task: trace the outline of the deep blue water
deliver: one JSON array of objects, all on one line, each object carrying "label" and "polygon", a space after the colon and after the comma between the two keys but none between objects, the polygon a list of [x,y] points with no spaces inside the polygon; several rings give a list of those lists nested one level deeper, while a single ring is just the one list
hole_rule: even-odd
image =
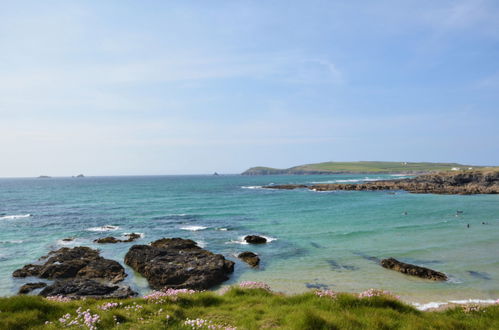
[{"label": "deep blue water", "polygon": [[[357,292],[373,287],[392,291],[406,300],[423,302],[473,298],[486,299],[499,299],[499,195],[458,196],[383,192],[329,192],[264,190],[257,187],[272,183],[349,182],[393,177],[389,175],[269,176],[234,176],[168,176],[63,178],[41,179],[0,179],[0,295],[13,295],[25,280],[12,279],[11,272],[59,247],[81,245],[99,248],[104,256],[122,262],[127,249],[134,244],[144,244],[163,237],[180,237],[193,239],[206,248],[236,261],[236,270],[228,284],[244,280],[266,281],[275,291],[300,292],[316,287],[328,287],[334,290]],[[406,276],[380,267],[375,259],[391,257],[443,271],[452,278],[444,283],[431,282]],[[145,236],[137,242],[105,245],[93,244],[94,239],[111,235],[119,236],[131,232],[141,233]],[[259,270],[253,270],[233,256],[246,249],[260,254],[263,263]],[[259,234],[275,239],[266,245],[254,246],[241,244],[241,238],[248,234]],[[149,291],[146,281],[127,267],[127,282],[142,293]],[[61,239],[74,236],[75,242],[65,243]],[[463,214],[456,215],[456,210],[462,210]]]}]

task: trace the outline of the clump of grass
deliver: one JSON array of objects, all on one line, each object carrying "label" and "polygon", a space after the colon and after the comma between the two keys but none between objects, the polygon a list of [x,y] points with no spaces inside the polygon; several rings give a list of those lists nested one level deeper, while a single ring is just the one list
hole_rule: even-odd
[{"label": "clump of grass", "polygon": [[[35,296],[17,296],[6,298],[0,298],[0,329],[60,329],[64,328],[103,329],[250,329],[275,328],[294,329],[437,329],[486,329],[499,328],[499,304],[487,307],[468,306],[455,308],[439,312],[422,312],[400,301],[395,297],[387,293],[359,295],[321,291],[289,296],[271,292],[269,287],[258,284],[254,285],[232,287],[222,294],[211,292],[170,292],[166,294],[157,293],[141,298],[118,300],[98,300],[90,299],[65,302],[53,301]],[[79,322],[68,325],[75,320]]]}]

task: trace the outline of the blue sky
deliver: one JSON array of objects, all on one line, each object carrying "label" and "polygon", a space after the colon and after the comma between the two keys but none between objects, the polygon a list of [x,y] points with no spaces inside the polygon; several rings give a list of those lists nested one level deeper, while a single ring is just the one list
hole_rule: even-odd
[{"label": "blue sky", "polygon": [[478,165],[499,164],[499,1],[230,1],[0,1],[0,176],[74,175],[81,172],[90,175],[237,173],[256,165],[283,167],[322,161],[387,160],[400,161],[452,161]]}]

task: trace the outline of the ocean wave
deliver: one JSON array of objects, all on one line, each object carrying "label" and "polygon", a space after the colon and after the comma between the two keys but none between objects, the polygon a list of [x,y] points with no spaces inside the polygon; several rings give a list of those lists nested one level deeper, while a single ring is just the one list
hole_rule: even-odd
[{"label": "ocean wave", "polygon": [[341,179],[322,181],[315,181],[310,183],[317,184],[325,184],[344,183],[354,183],[365,182],[380,181],[385,179],[379,178],[370,178],[366,177],[362,179]]},{"label": "ocean wave", "polygon": [[222,227],[220,228],[216,228],[216,230],[221,231],[227,231],[230,229]]},{"label": "ocean wave", "polygon": [[0,244],[19,244],[24,243],[24,240],[8,240],[4,241],[0,241]]},{"label": "ocean wave", "polygon": [[103,225],[105,226],[95,227],[87,228],[86,230],[88,231],[99,232],[114,231],[119,229],[120,228],[119,226],[109,225]]},{"label": "ocean wave", "polygon": [[21,214],[19,215],[8,215],[0,216],[0,220],[11,220],[16,219],[27,218],[33,216],[30,214]]},{"label": "ocean wave", "polygon": [[207,244],[205,241],[199,240],[197,241],[195,241],[198,246],[202,248],[205,248]]},{"label": "ocean wave", "polygon": [[194,231],[199,231],[207,229],[209,227],[202,226],[198,226],[192,225],[194,226],[188,226],[180,227],[181,230]]},{"label": "ocean wave", "polygon": [[260,189],[263,187],[261,186],[241,186],[242,189]]}]

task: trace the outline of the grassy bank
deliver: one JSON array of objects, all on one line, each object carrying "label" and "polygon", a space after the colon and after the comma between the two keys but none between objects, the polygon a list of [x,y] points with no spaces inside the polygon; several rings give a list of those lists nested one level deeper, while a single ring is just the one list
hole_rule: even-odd
[{"label": "grassy bank", "polygon": [[327,162],[302,165],[293,167],[286,169],[278,169],[267,167],[253,167],[242,173],[244,175],[260,175],[283,174],[316,174],[339,173],[425,173],[443,171],[451,171],[453,168],[466,169],[470,167],[477,168],[479,167],[454,163],[441,163],[419,162],[392,162],[370,161],[359,161],[357,162]]},{"label": "grassy bank", "polygon": [[[123,300],[95,300],[91,299],[65,302],[52,301],[36,296],[17,296],[6,298],[0,298],[0,325],[2,329],[62,329],[72,322],[70,328],[117,329],[244,329],[279,328],[290,329],[488,329],[499,329],[499,305],[480,308],[466,308],[460,307],[438,312],[421,312],[389,295],[360,297],[349,294],[332,294],[326,291],[320,296],[314,292],[290,296],[272,293],[264,289],[252,289],[232,288],[222,295],[211,292],[152,295],[148,297]],[[79,309],[80,317],[76,318]]]}]

